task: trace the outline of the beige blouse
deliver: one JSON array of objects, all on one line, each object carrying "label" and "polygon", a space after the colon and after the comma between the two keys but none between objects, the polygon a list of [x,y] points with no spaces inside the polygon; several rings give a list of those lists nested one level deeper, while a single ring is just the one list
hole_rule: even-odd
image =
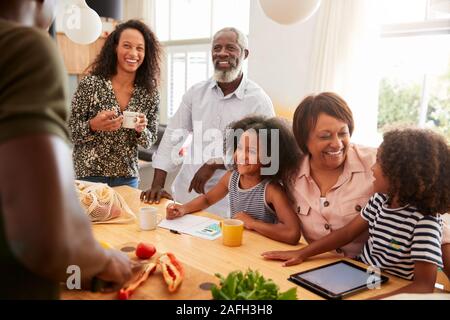
[{"label": "beige blouse", "polygon": [[[325,199],[321,203],[320,190],[316,183],[310,175],[310,162],[307,156],[302,162],[298,176],[295,182],[293,193],[296,203],[296,211],[301,223],[302,234],[308,243],[313,242],[322,238],[333,231],[343,227],[356,217],[364,207],[370,197],[373,193],[371,166],[375,163],[376,155],[376,149],[354,145],[350,145],[343,172],[335,185],[326,195]],[[368,238],[368,233],[366,232],[349,244],[336,250],[337,254],[342,256],[355,257],[361,252],[364,244]]]}]

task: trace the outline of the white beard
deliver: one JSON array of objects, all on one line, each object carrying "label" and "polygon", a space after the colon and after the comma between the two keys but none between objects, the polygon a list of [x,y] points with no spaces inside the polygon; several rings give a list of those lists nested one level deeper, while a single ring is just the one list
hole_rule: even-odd
[{"label": "white beard", "polygon": [[243,56],[239,58],[239,61],[236,67],[232,67],[230,71],[225,71],[214,69],[214,73],[213,77],[215,81],[222,83],[229,83],[237,79],[239,76],[241,72],[242,68],[242,63],[244,59],[244,56]]},{"label": "white beard", "polygon": [[237,79],[239,76],[241,72],[241,66],[238,66],[238,67],[228,71],[216,70],[215,69],[213,77],[215,81],[223,83],[229,83]]}]

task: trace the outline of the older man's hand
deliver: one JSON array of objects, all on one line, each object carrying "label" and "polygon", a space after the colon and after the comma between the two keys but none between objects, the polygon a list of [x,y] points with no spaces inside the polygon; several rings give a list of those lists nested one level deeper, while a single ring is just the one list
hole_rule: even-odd
[{"label": "older man's hand", "polygon": [[156,203],[154,204],[159,204],[160,200],[163,198],[170,199],[168,200],[173,200],[172,196],[161,186],[157,185],[158,186],[153,186],[149,189],[145,191],[142,191],[140,198],[141,201],[151,204]]},{"label": "older man's hand", "polygon": [[188,191],[190,192],[193,190],[198,193],[201,194],[205,194],[205,185],[213,175],[216,170],[216,169],[215,165],[211,165],[207,163],[206,163],[202,165],[202,166],[196,173],[191,181]]}]

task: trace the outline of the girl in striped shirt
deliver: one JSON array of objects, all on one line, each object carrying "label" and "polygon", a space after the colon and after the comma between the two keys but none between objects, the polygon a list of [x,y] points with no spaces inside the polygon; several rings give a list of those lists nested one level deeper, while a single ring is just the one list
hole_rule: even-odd
[{"label": "girl in striped shirt", "polygon": [[290,203],[283,185],[287,185],[288,180],[295,176],[298,164],[300,153],[291,130],[283,121],[277,118],[267,118],[255,115],[247,117],[232,124],[229,129],[226,143],[227,147],[233,147],[234,168],[223,176],[216,186],[206,193],[185,204],[172,204],[167,207],[166,218],[171,219],[190,213],[203,210],[229,195],[230,214],[232,218],[243,220],[245,229],[253,230],[265,236],[275,240],[291,244],[298,244],[301,234],[299,221]]},{"label": "girl in striped shirt", "polygon": [[442,234],[442,221],[440,215],[450,211],[450,149],[444,138],[429,130],[415,129],[398,129],[386,133],[377,154],[377,160],[372,169],[374,177],[374,194],[358,217],[342,228],[300,250],[279,252],[264,252],[263,257],[270,259],[285,260],[284,266],[297,264],[312,256],[336,249],[352,241],[368,229],[369,237],[359,258],[362,262],[414,282],[390,294],[419,292],[420,293],[433,292],[438,267],[442,267],[441,240]]}]

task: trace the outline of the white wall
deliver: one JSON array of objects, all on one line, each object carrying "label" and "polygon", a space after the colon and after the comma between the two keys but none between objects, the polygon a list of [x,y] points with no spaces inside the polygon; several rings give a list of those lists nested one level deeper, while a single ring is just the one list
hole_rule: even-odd
[{"label": "white wall", "polygon": [[252,0],[250,10],[250,22],[249,45],[250,49],[249,68],[249,78],[253,80],[266,90],[273,102],[276,109],[277,115],[290,117],[301,100],[308,94],[308,76],[315,27],[317,18],[316,13],[307,21],[290,25],[280,25],[266,17],[257,0]]},{"label": "white wall", "polygon": [[[287,25],[281,25],[267,18],[259,4],[259,0],[251,0],[249,44],[250,48],[249,69],[249,77],[263,87],[272,99],[277,115],[291,119],[296,108],[301,100],[307,95],[319,92],[311,92],[311,74],[312,64],[311,60],[314,49],[314,37],[318,35],[318,19],[324,2],[314,15],[308,21]],[[373,146],[377,146],[381,140],[376,130],[377,120],[377,92],[378,80],[375,74],[369,73],[368,67],[373,63],[370,54],[374,55],[375,51],[365,56],[364,64],[359,64],[355,74],[350,77],[345,73],[339,74],[340,77],[347,77],[339,82],[352,84],[344,89],[338,86],[334,90],[329,88],[321,91],[334,91],[341,95],[348,103],[353,113],[355,122],[355,130],[352,137],[353,142]],[[338,25],[335,31],[344,30],[343,26]],[[367,47],[362,48],[367,51]]]},{"label": "white wall", "polygon": [[153,23],[152,19],[153,15],[153,0],[123,0],[123,20],[125,21],[131,19],[141,19],[145,21],[151,27],[153,27]]}]

